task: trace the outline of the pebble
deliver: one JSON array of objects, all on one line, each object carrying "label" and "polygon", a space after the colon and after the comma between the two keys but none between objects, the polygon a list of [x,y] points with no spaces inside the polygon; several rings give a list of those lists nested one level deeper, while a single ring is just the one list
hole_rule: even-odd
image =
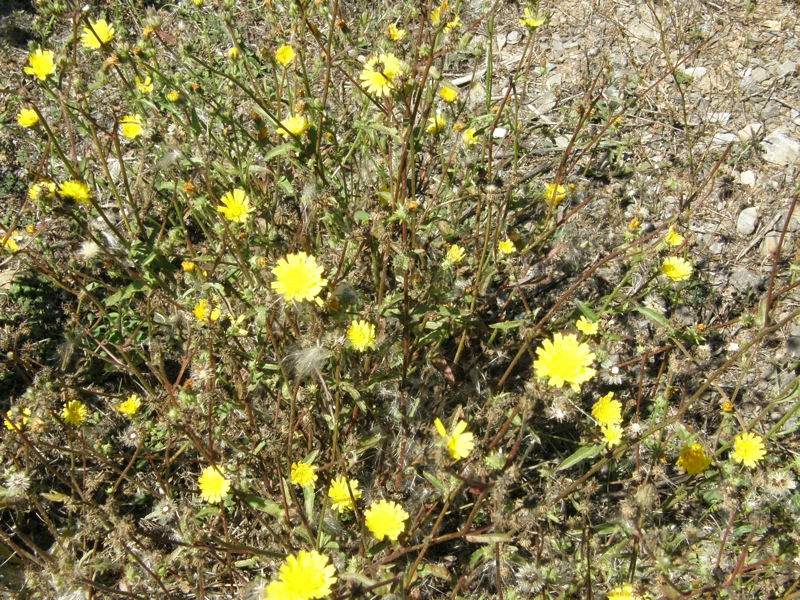
[{"label": "pebble", "polygon": [[[777,249],[780,241],[781,233],[775,231],[767,233],[761,246],[761,252],[762,256],[768,257],[773,255]],[[784,246],[789,242],[788,235],[784,240]]]},{"label": "pebble", "polygon": [[701,79],[705,76],[707,72],[707,68],[701,66],[697,67],[690,67],[683,70],[684,73],[695,81],[699,81]]},{"label": "pebble", "polygon": [[758,221],[758,210],[754,207],[750,207],[743,210],[740,214],[737,220],[737,230],[739,234],[745,237],[753,234],[756,228]]},{"label": "pebble", "polygon": [[769,73],[764,68],[759,66],[754,69],[748,74],[744,76],[740,84],[740,87],[747,88],[765,81],[769,78]]},{"label": "pebble", "polygon": [[750,289],[757,290],[761,283],[761,278],[755,273],[743,267],[739,266],[734,268],[729,279],[729,284],[740,293],[745,293]]},{"label": "pebble", "polygon": [[754,137],[760,134],[763,128],[763,124],[754,122],[754,123],[749,124],[740,130],[736,134],[742,142],[748,142]]},{"label": "pebble", "polygon": [[501,139],[505,137],[509,131],[505,128],[501,127],[496,127],[492,132],[492,137],[496,139]]},{"label": "pebble", "polygon": [[791,60],[787,60],[773,70],[778,77],[783,77],[791,74],[795,72],[797,68],[797,63]]},{"label": "pebble", "polygon": [[756,179],[755,175],[753,171],[749,170],[741,173],[739,179],[741,184],[751,187],[755,186]]},{"label": "pebble", "polygon": [[776,165],[785,166],[798,161],[800,157],[800,142],[790,136],[783,130],[779,129],[767,136],[762,143],[763,157],[765,161]]},{"label": "pebble", "polygon": [[514,31],[509,32],[507,36],[506,42],[510,45],[515,45],[519,43],[522,37],[520,32],[516,30],[512,30]]},{"label": "pebble", "polygon": [[[778,232],[782,231],[785,224],[788,211],[786,210],[781,210],[774,221],[775,223],[772,229]],[[788,232],[796,232],[800,227],[800,219],[799,215],[796,208],[786,228]]]},{"label": "pebble", "polygon": [[711,143],[711,147],[720,146],[725,146],[731,143],[737,143],[741,141],[739,137],[735,134],[729,133],[716,133],[713,137]]}]

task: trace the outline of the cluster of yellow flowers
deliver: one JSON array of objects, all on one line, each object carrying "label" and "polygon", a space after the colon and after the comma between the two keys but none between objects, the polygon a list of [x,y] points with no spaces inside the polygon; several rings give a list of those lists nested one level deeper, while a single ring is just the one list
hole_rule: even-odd
[{"label": "cluster of yellow flowers", "polygon": [[614,392],[609,392],[595,402],[592,408],[591,414],[600,427],[605,442],[609,448],[620,443],[623,437],[622,422],[622,406],[619,401],[613,400]]}]

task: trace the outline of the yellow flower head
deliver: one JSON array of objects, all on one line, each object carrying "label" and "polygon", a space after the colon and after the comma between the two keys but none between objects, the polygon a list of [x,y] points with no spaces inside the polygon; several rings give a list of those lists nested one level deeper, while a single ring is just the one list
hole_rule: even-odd
[{"label": "yellow flower head", "polygon": [[26,128],[31,128],[36,126],[39,122],[39,117],[35,110],[31,109],[24,108],[19,111],[17,118],[17,122],[19,126]]},{"label": "yellow flower head", "polygon": [[288,66],[292,62],[295,57],[295,53],[290,45],[286,45],[284,44],[278,48],[275,52],[275,59],[277,63],[283,66]]},{"label": "yellow flower head", "polygon": [[667,244],[674,247],[682,245],[684,242],[685,238],[676,232],[674,231],[673,227],[670,227],[667,232],[664,239]]},{"label": "yellow flower head", "polygon": [[136,414],[141,406],[141,400],[137,394],[132,394],[123,402],[119,404],[116,408],[117,411],[123,414],[128,416],[132,416]]},{"label": "yellow flower head", "polygon": [[566,197],[568,191],[566,187],[562,185],[548,184],[544,192],[544,196],[547,201],[555,206],[564,198]]},{"label": "yellow flower head", "polygon": [[81,401],[73,400],[64,405],[61,414],[61,418],[68,424],[77,426],[81,425],[87,416],[87,408]]},{"label": "yellow flower head", "polygon": [[689,475],[694,476],[699,474],[706,470],[711,465],[711,459],[707,457],[701,445],[697,444],[691,444],[683,447],[680,455],[675,465]]},{"label": "yellow flower head", "polygon": [[758,462],[762,460],[766,454],[765,447],[761,437],[752,433],[744,432],[735,436],[732,457],[735,462],[740,463],[747,467],[752,468],[756,466]]},{"label": "yellow flower head", "polygon": [[400,41],[404,38],[406,34],[406,30],[402,29],[399,29],[394,22],[386,27],[385,34],[387,38],[394,42]]},{"label": "yellow flower head", "polygon": [[375,341],[375,326],[367,321],[361,320],[356,320],[351,323],[347,333],[347,337],[355,350],[362,352],[370,348],[374,347]]},{"label": "yellow flower head", "polygon": [[284,139],[288,139],[293,136],[300,136],[311,127],[305,116],[299,115],[301,116],[293,116],[281,121],[280,125],[277,129],[277,131]]},{"label": "yellow flower head", "polygon": [[193,309],[194,316],[201,322],[211,322],[216,321],[221,317],[221,312],[219,308],[215,303],[210,306],[207,300],[203,298],[198,300]]},{"label": "yellow flower head", "polygon": [[436,114],[428,118],[426,123],[425,132],[427,133],[434,134],[439,132],[446,127],[446,121],[443,115],[437,112]]},{"label": "yellow flower head", "polygon": [[29,421],[31,413],[30,408],[23,408],[16,411],[12,410],[8,410],[3,423],[6,429],[11,430],[23,429]]},{"label": "yellow flower head", "polygon": [[180,98],[180,96],[179,92],[175,91],[170,91],[166,96],[166,98],[169,102],[174,103],[178,102]]},{"label": "yellow flower head", "polygon": [[263,591],[262,600],[317,600],[330,595],[332,586],[336,581],[335,570],[326,556],[312,550],[313,551],[301,551],[295,556],[288,556],[285,563],[280,567],[278,579],[271,582]]},{"label": "yellow flower head", "polygon": [[227,51],[227,56],[229,60],[233,61],[237,61],[240,57],[240,52],[238,48],[236,47],[230,47]]},{"label": "yellow flower head", "polygon": [[224,468],[220,466],[218,467],[209,466],[204,469],[198,480],[201,498],[208,503],[216,503],[222,500],[229,492],[231,487],[231,483],[224,475]]},{"label": "yellow flower head", "polygon": [[184,272],[189,273],[194,271],[196,267],[195,263],[191,261],[182,261],[181,263],[181,267]]},{"label": "yellow flower head", "polygon": [[451,21],[447,22],[443,30],[445,34],[450,33],[460,27],[461,25],[460,17],[457,14]]},{"label": "yellow flower head", "polygon": [[17,231],[12,231],[9,235],[4,232],[0,232],[0,239],[3,239],[3,247],[13,253],[17,252],[20,249],[14,238],[16,237],[20,237]]},{"label": "yellow flower head", "polygon": [[43,180],[29,187],[28,198],[32,200],[45,199],[52,199],[56,191],[56,184],[51,181]]},{"label": "yellow flower head", "polygon": [[396,80],[405,70],[405,66],[397,57],[390,53],[372,56],[367,60],[360,75],[360,80],[365,89],[368,93],[380,96],[388,96],[395,88]]},{"label": "yellow flower head", "polygon": [[405,521],[409,518],[409,514],[398,504],[392,501],[381,500],[378,502],[373,502],[369,508],[364,512],[366,526],[378,541],[383,541],[385,536],[390,540],[397,540],[399,535],[405,530]]},{"label": "yellow flower head", "polygon": [[668,257],[663,262],[660,269],[661,273],[669,278],[673,281],[681,281],[690,278],[693,272],[693,268],[692,263],[680,257]]},{"label": "yellow flower head", "polygon": [[524,8],[524,17],[518,21],[519,23],[531,29],[534,29],[542,25],[545,21],[544,19],[540,19],[536,17],[532,14],[528,8]]},{"label": "yellow flower head", "polygon": [[448,11],[449,7],[448,0],[444,0],[436,9],[432,10],[430,16],[430,20],[433,25],[438,27],[441,21],[442,14]]},{"label": "yellow flower head", "polygon": [[98,49],[113,39],[115,31],[113,26],[108,24],[104,19],[90,23],[90,27],[84,27],[81,37],[81,42],[83,47],[91,50]]},{"label": "yellow flower head", "polygon": [[595,355],[586,343],[579,342],[575,334],[569,334],[565,336],[559,333],[555,333],[552,341],[545,340],[542,346],[536,349],[538,360],[534,361],[534,369],[537,377],[548,378],[548,385],[555,387],[562,387],[565,383],[569,383],[574,391],[580,391],[580,386],[591,379],[597,372],[590,366],[595,359]]},{"label": "yellow flower head", "polygon": [[472,146],[476,144],[479,138],[476,135],[476,130],[473,128],[467,128],[462,134],[462,142],[467,146]]},{"label": "yellow flower head", "polygon": [[461,420],[457,423],[453,430],[452,434],[448,434],[440,419],[437,418],[433,421],[438,433],[442,438],[450,456],[455,460],[459,460],[468,456],[470,452],[474,449],[474,434],[466,431],[467,425],[465,421]]},{"label": "yellow flower head", "polygon": [[270,284],[273,290],[282,295],[286,301],[301,300],[315,300],[328,281],[322,277],[323,268],[317,264],[315,257],[299,252],[280,259],[271,272],[277,279]]},{"label": "yellow flower head", "polygon": [[439,95],[442,100],[447,103],[451,103],[455,102],[458,98],[458,92],[452,88],[446,86],[439,89]]},{"label": "yellow flower head", "polygon": [[137,114],[135,115],[127,115],[120,120],[120,130],[123,136],[129,139],[134,139],[141,135],[143,130],[142,121],[142,117]]},{"label": "yellow flower head", "polygon": [[576,328],[583,333],[588,336],[592,336],[597,334],[599,329],[599,325],[595,322],[590,322],[585,316],[581,316],[576,322]]},{"label": "yellow flower head", "polygon": [[462,262],[466,255],[465,250],[459,246],[455,244],[449,246],[445,258],[445,266],[456,265]]},{"label": "yellow flower head", "polygon": [[45,81],[47,77],[55,72],[54,57],[54,53],[49,50],[39,49],[30,54],[28,58],[30,66],[24,68],[25,73],[36,76],[41,81]]},{"label": "yellow flower head", "polygon": [[607,600],[640,600],[641,597],[635,593],[634,587],[630,584],[624,584],[615,587],[610,591],[607,597]]},{"label": "yellow flower head", "polygon": [[516,250],[514,243],[508,238],[498,243],[498,251],[501,255],[506,256],[513,254]]},{"label": "yellow flower head", "polygon": [[58,194],[64,198],[68,198],[79,204],[87,204],[90,202],[91,196],[88,186],[84,183],[76,180],[68,180],[60,185],[58,189]]},{"label": "yellow flower head", "polygon": [[290,477],[291,483],[303,487],[312,485],[317,479],[316,466],[303,462],[296,462],[292,464]]},{"label": "yellow flower head", "polygon": [[144,81],[141,81],[137,75],[135,78],[135,84],[138,91],[143,94],[149,94],[155,89],[150,76],[145,77]]},{"label": "yellow flower head", "polygon": [[245,191],[237,188],[226,193],[221,200],[222,204],[217,207],[217,211],[223,214],[224,217],[230,221],[240,223],[246,223],[249,214],[255,210],[250,204],[250,200]]},{"label": "yellow flower head", "polygon": [[340,477],[332,481],[328,492],[328,496],[331,502],[331,509],[338,512],[346,510],[354,510],[353,500],[361,499],[362,493],[359,488],[359,482],[355,479],[351,479],[348,484],[346,477]]},{"label": "yellow flower head", "polygon": [[622,406],[620,402],[613,400],[614,392],[610,392],[602,397],[593,405],[591,413],[593,418],[602,426],[614,425],[618,425],[622,423],[622,417],[621,412]]},{"label": "yellow flower head", "polygon": [[601,432],[605,442],[610,449],[621,442],[623,435],[622,427],[618,424],[612,424],[605,426],[601,426]]}]

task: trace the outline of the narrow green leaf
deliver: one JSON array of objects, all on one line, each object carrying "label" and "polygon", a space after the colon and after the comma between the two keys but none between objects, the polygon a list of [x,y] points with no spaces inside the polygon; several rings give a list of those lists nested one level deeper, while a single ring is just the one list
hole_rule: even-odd
[{"label": "narrow green leaf", "polygon": [[594,445],[582,447],[563,461],[557,470],[565,470],[585,460],[593,458],[603,451],[604,445],[602,444],[596,444]]},{"label": "narrow green leaf", "polygon": [[636,306],[635,309],[636,310],[657,325],[663,327],[668,327],[669,323],[667,319],[662,315],[648,308],[641,306]]}]

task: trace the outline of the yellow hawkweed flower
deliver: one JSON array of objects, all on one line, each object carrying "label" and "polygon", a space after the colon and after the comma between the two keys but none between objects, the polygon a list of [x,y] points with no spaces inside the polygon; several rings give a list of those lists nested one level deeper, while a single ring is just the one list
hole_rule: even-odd
[{"label": "yellow hawkweed flower", "polygon": [[11,430],[23,429],[27,424],[31,415],[31,412],[29,408],[25,407],[15,412],[14,410],[9,410],[6,412],[6,416],[3,423],[6,429]]},{"label": "yellow hawkweed flower", "polygon": [[240,52],[238,48],[236,47],[230,47],[227,51],[227,56],[229,60],[234,61],[238,60],[240,57]]},{"label": "yellow hawkweed flower", "polygon": [[289,65],[295,58],[295,54],[293,48],[289,45],[281,45],[275,52],[275,59],[277,63],[285,67]]},{"label": "yellow hawkweed flower", "polygon": [[254,211],[254,207],[250,206],[250,201],[245,191],[237,188],[226,193],[221,200],[221,205],[217,206],[217,211],[223,214],[224,217],[230,221],[240,223],[244,223],[248,220],[248,215]]},{"label": "yellow hawkweed flower", "polygon": [[386,27],[385,34],[387,38],[394,42],[400,41],[404,38],[406,34],[406,30],[402,29],[399,29],[394,22]]},{"label": "yellow hawkweed flower", "polygon": [[32,200],[45,199],[52,199],[56,191],[56,184],[51,181],[43,180],[37,183],[36,183],[29,188],[28,194],[28,198]]},{"label": "yellow hawkweed flower", "polygon": [[498,243],[498,251],[501,255],[506,256],[513,254],[516,250],[515,246],[512,240],[508,239],[503,240]]},{"label": "yellow hawkweed flower", "polygon": [[291,483],[303,487],[312,485],[317,479],[316,466],[303,462],[296,462],[292,464],[290,477]]},{"label": "yellow hawkweed flower", "polygon": [[353,500],[361,499],[362,493],[359,488],[359,483],[356,479],[352,479],[348,482],[345,477],[340,477],[331,481],[328,494],[331,504],[331,509],[337,512],[354,509]]},{"label": "yellow hawkweed flower", "polygon": [[181,263],[181,267],[184,272],[189,273],[194,271],[196,267],[195,263],[191,261],[182,261]]},{"label": "yellow hawkweed flower", "polygon": [[198,482],[201,498],[208,503],[216,503],[222,500],[229,492],[231,487],[231,483],[224,475],[224,468],[220,466],[218,467],[209,466],[203,470]]},{"label": "yellow hawkweed flower", "polygon": [[113,39],[115,31],[113,26],[108,24],[103,18],[94,22],[90,22],[90,27],[84,27],[81,37],[81,42],[83,47],[91,50],[98,49]]},{"label": "yellow hawkweed flower", "polygon": [[675,465],[689,475],[694,476],[699,474],[706,470],[711,465],[711,459],[707,457],[701,445],[697,444],[691,444],[683,447],[680,455]]},{"label": "yellow hawkweed flower", "polygon": [[286,301],[301,300],[315,300],[328,281],[322,277],[323,268],[317,264],[315,257],[299,252],[280,259],[271,272],[277,279],[270,284],[273,290],[282,295]]},{"label": "yellow hawkweed flower", "polygon": [[61,417],[65,423],[77,426],[81,425],[87,417],[87,408],[83,403],[77,400],[68,402],[64,405],[61,413]]},{"label": "yellow hawkweed flower", "polygon": [[304,116],[300,115],[301,116],[293,116],[281,121],[277,131],[284,139],[288,139],[293,136],[301,136],[306,130],[310,128],[310,124]]},{"label": "yellow hawkweed flower", "polygon": [[597,400],[592,408],[591,415],[601,426],[618,425],[622,423],[622,417],[621,412],[622,406],[620,402],[613,400],[614,392],[609,393]]},{"label": "yellow hawkweed flower", "polygon": [[142,117],[137,114],[135,115],[125,115],[120,121],[120,130],[123,136],[129,139],[135,139],[141,135],[143,130],[142,121]]},{"label": "yellow hawkweed flower", "polygon": [[60,185],[58,189],[58,194],[64,198],[68,198],[79,204],[88,204],[91,198],[91,194],[87,185],[82,182],[74,180],[68,180]]},{"label": "yellow hawkweed flower", "polygon": [[438,27],[441,21],[442,13],[446,12],[449,9],[448,0],[444,0],[436,9],[432,10],[430,16],[430,20],[433,25]]},{"label": "yellow hawkweed flower", "polygon": [[356,351],[363,352],[370,348],[374,347],[375,341],[375,326],[367,321],[361,320],[356,320],[351,323],[346,336]]},{"label": "yellow hawkweed flower", "polygon": [[606,426],[601,426],[601,432],[603,435],[604,440],[608,447],[611,448],[616,445],[620,444],[623,436],[623,432],[622,427],[618,424],[611,424]]},{"label": "yellow hawkweed flower", "polygon": [[141,81],[137,75],[135,78],[135,84],[137,89],[140,93],[147,94],[151,93],[154,88],[150,75],[145,77],[144,81]]},{"label": "yellow hawkweed flower", "polygon": [[676,232],[674,231],[673,227],[670,227],[667,232],[664,239],[667,244],[674,247],[682,245],[684,242],[685,238]]},{"label": "yellow hawkweed flower", "polygon": [[31,128],[36,126],[39,122],[39,117],[35,110],[31,109],[24,108],[19,111],[17,118],[17,122],[19,126],[26,128]]},{"label": "yellow hawkweed flower", "polygon": [[460,16],[456,15],[451,21],[447,22],[443,30],[445,34],[450,33],[461,26]]},{"label": "yellow hawkweed flower", "polygon": [[624,584],[615,587],[610,591],[607,597],[607,600],[641,600],[641,597],[635,593],[634,587],[630,584]]},{"label": "yellow hawkweed flower", "polygon": [[132,394],[123,402],[119,404],[116,408],[117,411],[123,414],[128,416],[132,416],[136,414],[141,406],[141,400],[137,394]]},{"label": "yellow hawkweed flower", "polygon": [[569,383],[574,391],[580,391],[580,386],[591,379],[597,372],[590,366],[595,359],[595,355],[586,343],[579,342],[575,334],[569,334],[565,336],[559,333],[555,333],[552,341],[545,340],[542,346],[536,349],[536,353],[539,357],[533,364],[536,376],[548,379],[548,385],[555,387],[562,387],[565,383]]},{"label": "yellow hawkweed flower", "polygon": [[174,103],[178,102],[180,98],[180,96],[179,92],[175,91],[170,91],[166,96],[166,98],[169,102]]},{"label": "yellow hawkweed flower", "polygon": [[366,526],[378,541],[383,541],[384,537],[393,541],[397,540],[399,535],[405,530],[405,521],[409,518],[409,514],[398,504],[392,501],[381,500],[371,504],[364,514]]},{"label": "yellow hawkweed flower", "polygon": [[440,132],[446,125],[446,121],[443,115],[437,112],[436,114],[428,118],[426,123],[425,132],[427,133],[434,134]]},{"label": "yellow hawkweed flower", "polygon": [[0,232],[0,239],[4,239],[3,244],[4,248],[10,251],[10,252],[15,253],[20,249],[14,238],[16,237],[20,237],[17,231],[13,231],[8,234],[4,232]]},{"label": "yellow hawkweed flower", "polygon": [[530,10],[526,7],[524,10],[524,17],[518,21],[519,23],[531,29],[534,29],[542,25],[545,21],[544,19],[540,19],[531,14]]},{"label": "yellow hawkweed flower", "polygon": [[581,316],[576,322],[576,328],[583,333],[588,336],[592,336],[597,334],[599,330],[599,325],[595,322],[590,322],[585,316]]},{"label": "yellow hawkweed flower", "polygon": [[330,595],[332,586],[336,581],[335,569],[329,562],[329,558],[313,550],[311,551],[301,551],[295,556],[288,556],[285,563],[280,567],[278,579],[271,582],[263,589],[261,600],[314,600],[321,599]]},{"label": "yellow hawkweed flower", "polygon": [[465,250],[459,246],[455,244],[449,246],[445,258],[445,266],[456,265],[462,262],[466,255]]},{"label": "yellow hawkweed flower", "polygon": [[474,434],[466,431],[467,425],[465,421],[461,420],[457,423],[453,430],[452,434],[448,434],[443,424],[438,417],[433,422],[438,433],[442,438],[450,456],[455,460],[459,460],[468,456],[470,452],[474,449]]},{"label": "yellow hawkweed flower", "polygon": [[447,103],[451,103],[455,102],[458,98],[458,92],[450,87],[442,87],[439,91],[439,95],[442,100]]},{"label": "yellow hawkweed flower", "polygon": [[368,93],[380,96],[389,96],[395,88],[396,80],[405,70],[405,66],[397,57],[390,53],[374,55],[365,62],[364,68],[359,77],[362,84]]},{"label": "yellow hawkweed flower", "polygon": [[663,262],[660,268],[660,272],[664,275],[668,277],[673,281],[681,281],[690,278],[693,272],[693,267],[691,262],[681,257],[668,257]]},{"label": "yellow hawkweed flower", "polygon": [[216,304],[209,305],[207,300],[203,298],[198,300],[193,309],[194,316],[201,322],[213,322],[218,320],[221,316],[221,312],[219,308]]},{"label": "yellow hawkweed flower", "polygon": [[55,72],[54,53],[49,50],[42,50],[41,48],[30,54],[28,58],[30,66],[24,68],[24,73],[36,76],[41,81],[45,81],[47,77]]},{"label": "yellow hawkweed flower", "polygon": [[467,146],[472,146],[476,144],[478,140],[476,134],[476,130],[473,128],[467,128],[462,135],[462,142]]},{"label": "yellow hawkweed flower", "polygon": [[546,198],[550,204],[556,205],[564,198],[566,197],[568,191],[567,188],[562,185],[548,184],[545,190],[544,194],[545,200]]},{"label": "yellow hawkweed flower", "polygon": [[762,460],[766,453],[762,437],[752,433],[744,432],[737,435],[734,439],[733,451],[731,456],[735,462],[740,463],[747,467],[752,468],[756,466],[758,462]]}]

